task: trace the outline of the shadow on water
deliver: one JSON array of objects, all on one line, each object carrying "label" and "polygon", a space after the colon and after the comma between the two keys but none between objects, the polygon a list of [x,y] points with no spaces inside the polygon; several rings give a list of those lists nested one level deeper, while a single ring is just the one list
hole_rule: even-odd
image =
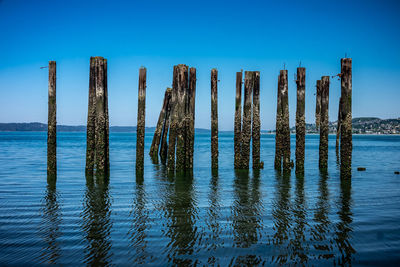
[{"label": "shadow on water", "polygon": [[85,255],[84,262],[89,265],[100,266],[111,264],[111,259],[112,253],[110,252],[111,248],[110,232],[112,227],[112,222],[110,217],[111,213],[111,203],[109,195],[109,177],[97,177],[88,175],[86,178],[86,190],[84,200],[84,208],[81,215],[82,219],[82,230],[87,243],[85,250],[84,249]]},{"label": "shadow on water", "polygon": [[132,209],[130,213],[130,217],[132,218],[132,224],[128,234],[130,241],[130,246],[135,250],[130,254],[133,256],[132,263],[135,265],[141,265],[148,263],[152,256],[148,254],[146,250],[147,244],[148,243],[146,239],[147,236],[146,231],[148,227],[149,217],[149,213],[146,207],[147,198],[143,181],[143,177],[139,176],[136,180],[135,189],[135,197],[133,201]]},{"label": "shadow on water", "polygon": [[193,176],[189,174],[183,175],[178,174],[174,177],[174,181],[171,182],[171,177],[165,177],[169,183],[162,189],[166,191],[162,193],[164,204],[163,202],[164,215],[166,219],[166,231],[164,234],[170,241],[166,248],[167,257],[169,264],[181,266],[184,265],[196,265],[197,263],[195,251],[195,246],[198,241],[199,229],[195,225],[198,218],[198,211],[193,181]]},{"label": "shadow on water", "polygon": [[40,257],[40,262],[43,264],[58,264],[58,261],[61,255],[61,246],[58,240],[61,235],[60,231],[61,217],[61,211],[59,201],[59,197],[58,193],[56,189],[56,175],[49,175],[47,178],[47,185],[45,195],[42,201],[42,207],[40,211],[42,218],[42,222],[40,226],[40,233],[46,246],[42,250]]},{"label": "shadow on water", "polygon": [[[261,237],[262,223],[262,209],[260,187],[260,174],[258,170],[253,170],[253,178],[250,182],[249,170],[235,170],[234,189],[234,200],[232,208],[232,216],[234,246],[240,248],[249,248],[253,245],[257,244]],[[260,255],[252,254],[242,255],[232,258],[230,265],[240,266],[247,265],[255,265],[260,264],[262,260]],[[246,250],[247,253],[250,250]]]},{"label": "shadow on water", "polygon": [[353,214],[351,209],[352,207],[352,199],[351,195],[352,191],[351,182],[351,178],[347,175],[341,174],[340,179],[340,197],[338,201],[338,208],[339,222],[336,224],[335,241],[340,254],[339,258],[337,260],[337,264],[342,265],[351,265],[353,259],[353,255],[357,252],[354,248],[351,243],[353,228],[352,230]]}]

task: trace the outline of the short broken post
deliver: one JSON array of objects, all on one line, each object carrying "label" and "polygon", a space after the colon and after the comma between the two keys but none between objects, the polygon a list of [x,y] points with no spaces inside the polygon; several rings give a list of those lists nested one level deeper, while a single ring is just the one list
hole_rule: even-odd
[{"label": "short broken post", "polygon": [[217,87],[218,77],[218,73],[217,69],[212,69],[211,72],[211,157],[212,169],[218,169],[218,96]]},{"label": "short broken post", "polygon": [[260,114],[260,73],[261,72],[257,71],[252,72],[253,95],[252,116],[253,116],[252,123],[252,165],[253,169],[263,169],[263,162],[260,161],[260,131],[261,127]]},{"label": "short broken post", "polygon": [[240,169],[240,162],[241,146],[241,114],[241,104],[242,82],[242,71],[236,73],[236,88],[235,109],[234,130],[234,168],[236,169]]},{"label": "short broken post", "polygon": [[297,77],[296,81],[297,87],[297,96],[296,117],[296,174],[304,174],[304,168],[305,146],[305,68],[299,67],[297,70]]},{"label": "short broken post", "polygon": [[329,124],[329,76],[322,76],[320,87],[321,91],[321,111],[320,130],[320,134],[319,155],[319,168],[322,170],[326,170],[328,166],[328,146]]},{"label": "short broken post", "polygon": [[250,145],[252,132],[251,134],[251,128],[252,106],[252,100],[254,77],[253,72],[249,71],[245,71],[244,95],[243,115],[243,119],[242,121],[243,125],[241,133],[241,169],[249,169]]},{"label": "short broken post", "polygon": [[142,67],[139,71],[139,75],[138,98],[138,106],[137,121],[137,125],[136,160],[136,173],[140,175],[143,174],[144,166],[144,149],[145,127],[145,111],[146,89],[146,68]]},{"label": "short broken post", "polygon": [[340,147],[341,173],[348,177],[351,175],[352,151],[352,58],[342,58],[341,61],[341,81],[342,115],[341,129],[340,140]]},{"label": "short broken post", "polygon": [[49,70],[48,89],[48,120],[47,143],[47,171],[48,179],[56,177],[57,171],[57,165],[56,152],[57,148],[56,127],[56,61],[49,61],[49,67],[48,65]]}]

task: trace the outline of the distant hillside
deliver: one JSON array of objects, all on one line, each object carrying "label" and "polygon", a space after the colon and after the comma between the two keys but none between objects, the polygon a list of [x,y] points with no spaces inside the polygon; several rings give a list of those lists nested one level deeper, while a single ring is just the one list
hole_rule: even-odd
[{"label": "distant hillside", "polygon": [[[35,122],[31,123],[0,123],[0,131],[31,131],[38,132],[47,131],[47,124]],[[86,132],[86,126],[81,125],[75,126],[61,125],[57,125],[57,132]],[[110,126],[110,132],[136,132],[136,126]],[[198,128],[196,128],[196,133],[205,133],[210,132],[210,130]],[[154,131],[156,127],[146,127],[146,131]]]}]

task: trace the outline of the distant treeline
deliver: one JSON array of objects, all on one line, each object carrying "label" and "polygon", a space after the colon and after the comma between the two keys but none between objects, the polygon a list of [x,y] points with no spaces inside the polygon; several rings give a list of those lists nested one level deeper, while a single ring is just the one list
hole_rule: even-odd
[{"label": "distant treeline", "polygon": [[[379,118],[369,117],[363,117],[361,118],[353,118],[353,133],[360,134],[400,134],[400,118],[396,119],[385,119],[383,120]],[[47,131],[47,124],[35,122],[31,123],[0,123],[0,131]],[[86,126],[81,125],[77,126],[57,125],[57,132],[86,132]],[[136,126],[110,126],[110,132],[136,132]],[[316,128],[315,124],[306,124],[306,132],[309,133],[320,133]],[[329,133],[336,133],[337,122],[329,122]],[[196,133],[208,133],[211,131],[207,129],[196,128]],[[156,127],[146,127],[146,131],[154,131]],[[275,133],[274,129],[269,131],[261,131],[264,133]],[[291,127],[291,132],[295,133],[295,127]]]}]

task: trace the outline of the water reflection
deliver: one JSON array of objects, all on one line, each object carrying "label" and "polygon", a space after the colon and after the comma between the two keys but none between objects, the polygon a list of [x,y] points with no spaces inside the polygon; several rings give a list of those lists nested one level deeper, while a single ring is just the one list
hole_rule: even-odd
[{"label": "water reflection", "polygon": [[167,256],[169,264],[178,265],[193,265],[197,263],[195,259],[195,245],[198,240],[199,230],[196,225],[196,222],[198,218],[198,210],[195,196],[195,192],[193,182],[193,176],[189,175],[176,175],[174,181],[166,185],[165,190],[168,191],[164,193],[165,199],[164,209],[167,220],[167,230],[165,234],[170,240],[167,246]]},{"label": "water reflection", "polygon": [[46,245],[46,246],[42,248],[42,252],[40,256],[40,262],[43,264],[58,264],[58,261],[61,255],[61,248],[60,244],[58,240],[61,235],[60,231],[61,217],[61,213],[59,201],[59,197],[58,193],[56,189],[56,176],[50,176],[50,174],[47,178],[47,183],[46,192],[42,202],[41,214],[42,216],[42,222],[40,226],[40,233]]},{"label": "water reflection", "polygon": [[353,230],[351,224],[353,220],[353,214],[351,210],[352,205],[351,190],[352,192],[351,184],[351,180],[347,177],[343,177],[341,174],[340,189],[340,198],[338,202],[338,209],[339,221],[336,226],[335,241],[340,254],[339,258],[337,260],[339,265],[351,265],[353,256],[356,252],[351,243],[352,234]]},{"label": "water reflection", "polygon": [[109,181],[108,177],[95,177],[87,175],[86,180],[86,189],[84,203],[84,209],[81,215],[83,224],[82,225],[82,230],[87,243],[85,250],[85,264],[99,266],[110,264],[112,254],[110,250],[111,248],[110,232],[112,227],[112,222],[110,218],[111,212],[111,204],[109,196]]},{"label": "water reflection", "polygon": [[330,239],[331,233],[331,222],[329,216],[330,207],[329,198],[329,191],[327,181],[328,177],[328,173],[325,171],[320,171],[320,178],[318,188],[319,193],[313,220],[314,220],[314,226],[311,230],[311,239],[314,248],[316,252],[316,259],[330,259],[334,257],[332,244],[332,240]]},{"label": "water reflection", "polygon": [[137,179],[135,187],[135,198],[133,202],[132,209],[130,215],[132,218],[132,224],[131,228],[129,232],[129,238],[131,242],[130,246],[135,250],[131,253],[133,257],[133,261],[134,265],[138,265],[147,263],[149,259],[150,255],[146,251],[148,241],[146,239],[147,236],[146,231],[148,228],[149,217],[149,213],[146,207],[146,197],[144,184],[142,179]]}]

